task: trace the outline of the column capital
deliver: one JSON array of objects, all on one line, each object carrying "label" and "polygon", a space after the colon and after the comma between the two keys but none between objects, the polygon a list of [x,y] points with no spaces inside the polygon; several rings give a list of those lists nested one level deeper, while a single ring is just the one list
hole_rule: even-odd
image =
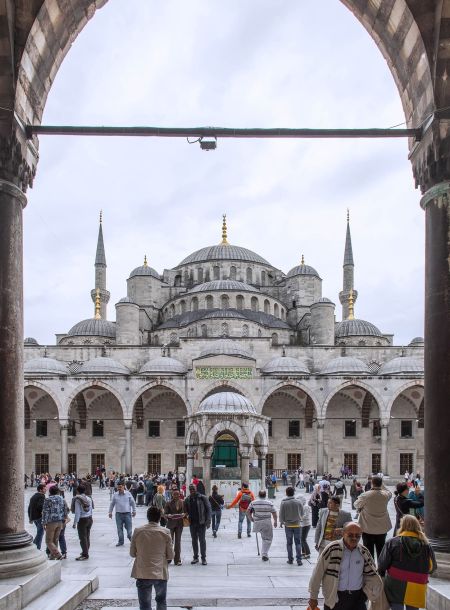
[{"label": "column capital", "polygon": [[214,447],[211,445],[206,445],[202,446],[202,455],[203,459],[211,459],[213,453]]},{"label": "column capital", "polygon": [[128,429],[132,429],[133,421],[131,419],[128,419],[124,420],[124,425],[126,430]]},{"label": "column capital", "polygon": [[240,445],[239,450],[239,451],[241,458],[245,459],[249,459],[250,457],[252,447],[249,445]]},{"label": "column capital", "polygon": [[420,141],[414,143],[409,156],[412,166],[416,187],[420,187],[422,193],[425,193],[435,185],[450,180],[450,118],[442,113],[435,113],[429,120],[426,125]]},{"label": "column capital", "polygon": [[196,446],[187,446],[186,449],[187,458],[190,459],[194,459],[198,451],[198,447]]},{"label": "column capital", "polygon": [[427,190],[422,197],[420,203],[421,207],[425,210],[428,206],[432,204],[440,208],[444,207],[448,208],[450,200],[450,181],[446,181],[434,185]]},{"label": "column capital", "polygon": [[32,187],[39,155],[32,141],[27,140],[23,131],[17,123],[16,123],[9,132],[0,133],[0,178],[15,185],[25,194],[28,187]]}]

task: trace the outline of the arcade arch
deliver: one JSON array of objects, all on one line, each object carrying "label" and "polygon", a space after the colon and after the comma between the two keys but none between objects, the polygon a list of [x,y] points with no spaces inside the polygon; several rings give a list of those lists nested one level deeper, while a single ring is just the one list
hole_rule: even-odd
[{"label": "arcade arch", "polygon": [[49,393],[36,385],[27,385],[24,390],[25,430],[25,473],[33,472],[37,475],[47,472],[54,473],[61,471],[61,456],[59,451],[60,447],[55,446],[54,439],[60,439],[60,422],[57,404]]},{"label": "arcade arch", "polygon": [[[389,430],[389,453],[388,457],[389,473],[394,476],[402,476],[407,469],[410,473],[424,472],[424,389],[423,385],[416,382],[412,382],[403,386],[393,398],[390,409]],[[414,439],[413,450],[410,439]]]}]

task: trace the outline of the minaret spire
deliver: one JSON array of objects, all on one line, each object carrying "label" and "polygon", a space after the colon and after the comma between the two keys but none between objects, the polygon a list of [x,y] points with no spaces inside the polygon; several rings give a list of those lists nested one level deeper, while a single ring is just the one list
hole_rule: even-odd
[{"label": "minaret spire", "polygon": [[103,218],[102,211],[100,211],[99,220],[99,226],[97,244],[95,262],[95,287],[91,292],[91,297],[95,305],[95,313],[99,315],[101,319],[106,319],[107,315],[107,305],[109,301],[110,295],[106,288],[106,266],[107,268],[104,244],[102,224]]},{"label": "minaret spire", "polygon": [[342,307],[342,319],[354,319],[354,304],[356,301],[358,294],[354,287],[354,264],[350,226],[350,216],[348,208],[347,211],[347,222],[343,267],[343,288],[339,295],[339,297]]},{"label": "minaret spire", "polygon": [[222,240],[221,245],[229,245],[229,243],[227,239],[227,229],[226,214],[223,214],[222,231]]}]

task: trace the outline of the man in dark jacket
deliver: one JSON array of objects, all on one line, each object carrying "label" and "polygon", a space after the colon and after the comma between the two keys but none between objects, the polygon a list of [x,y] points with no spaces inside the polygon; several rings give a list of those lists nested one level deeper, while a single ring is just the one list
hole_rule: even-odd
[{"label": "man in dark jacket", "polygon": [[193,559],[190,563],[195,564],[199,562],[199,543],[200,547],[201,561],[202,565],[207,565],[206,556],[206,530],[211,526],[211,509],[210,504],[206,496],[198,493],[195,485],[191,484],[189,487],[189,495],[184,502],[185,512],[189,516],[193,553]]},{"label": "man in dark jacket", "polygon": [[41,547],[44,530],[42,523],[42,511],[45,499],[45,491],[46,487],[45,484],[39,484],[36,492],[30,499],[28,509],[28,515],[30,524],[33,522],[37,529],[36,535],[33,541],[40,551]]}]

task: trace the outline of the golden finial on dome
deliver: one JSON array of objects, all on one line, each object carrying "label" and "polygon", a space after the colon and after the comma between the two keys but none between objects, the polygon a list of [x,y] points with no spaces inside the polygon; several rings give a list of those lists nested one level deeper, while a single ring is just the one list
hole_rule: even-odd
[{"label": "golden finial on dome", "polygon": [[101,225],[102,223],[102,210],[100,210],[99,221]]},{"label": "golden finial on dome", "polygon": [[144,261],[143,265],[144,267],[148,267],[148,264],[147,257],[148,256],[144,255]]},{"label": "golden finial on dome", "polygon": [[224,245],[229,245],[229,243],[227,240],[227,231],[226,214],[223,214],[222,233],[222,240],[221,244]]},{"label": "golden finial on dome", "polygon": [[304,254],[302,254],[301,259],[301,265],[304,266],[305,264]]},{"label": "golden finial on dome", "polygon": [[101,309],[100,292],[99,288],[96,289],[95,304],[95,314],[94,318],[97,320],[101,319]]},{"label": "golden finial on dome", "polygon": [[348,320],[354,320],[354,304],[353,289],[351,289],[349,293],[348,302]]}]

